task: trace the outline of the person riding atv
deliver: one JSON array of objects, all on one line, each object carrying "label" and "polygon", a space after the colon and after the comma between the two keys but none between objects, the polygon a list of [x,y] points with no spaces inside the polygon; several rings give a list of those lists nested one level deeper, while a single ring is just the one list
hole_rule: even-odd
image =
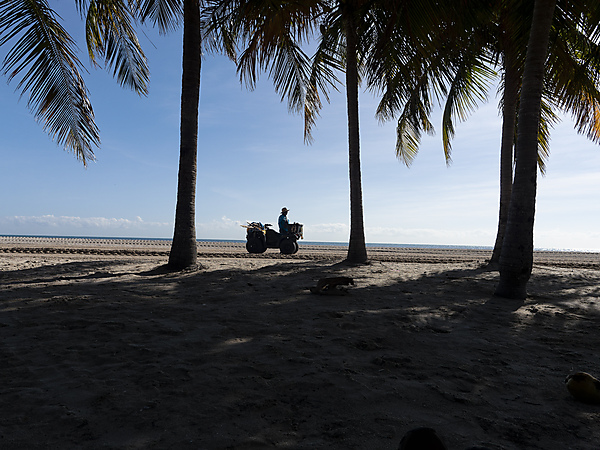
[{"label": "person riding atv", "polygon": [[287,213],[290,211],[285,207],[283,207],[281,211],[281,213],[278,219],[278,223],[279,231],[280,234],[288,234],[289,232],[289,221],[287,217]]},{"label": "person riding atv", "polygon": [[247,229],[246,238],[246,248],[249,253],[261,253],[265,252],[267,248],[279,248],[282,254],[295,254],[299,248],[297,241],[299,239],[303,239],[303,225],[298,223],[288,224],[288,233],[279,233],[270,228],[271,224],[263,224],[259,222],[248,222],[248,225],[241,225]]}]

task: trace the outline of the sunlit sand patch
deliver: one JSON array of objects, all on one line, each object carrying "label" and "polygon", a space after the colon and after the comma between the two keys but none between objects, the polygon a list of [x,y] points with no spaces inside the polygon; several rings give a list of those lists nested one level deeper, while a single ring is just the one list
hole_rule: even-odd
[{"label": "sunlit sand patch", "polygon": [[597,301],[591,300],[583,300],[581,298],[567,302],[562,302],[555,304],[544,303],[528,304],[521,307],[513,313],[516,320],[515,328],[523,328],[542,324],[547,327],[570,328],[576,328],[583,323],[590,323],[598,319],[600,312],[600,305]]},{"label": "sunlit sand patch", "polygon": [[244,338],[232,338],[225,341],[215,346],[214,350],[209,353],[213,354],[222,352],[227,350],[233,347],[241,344],[245,344],[250,342],[254,339],[251,337],[246,337]]}]

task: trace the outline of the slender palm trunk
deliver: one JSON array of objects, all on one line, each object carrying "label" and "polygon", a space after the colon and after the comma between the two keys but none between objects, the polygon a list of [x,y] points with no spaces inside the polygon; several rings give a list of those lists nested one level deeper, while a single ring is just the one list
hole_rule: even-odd
[{"label": "slender palm trunk", "polygon": [[500,281],[495,294],[502,297],[521,299],[526,298],[526,287],[531,274],[533,262],[533,232],[537,183],[538,135],[544,74],[544,66],[548,50],[549,36],[557,0],[535,0],[533,16],[524,69],[519,114],[517,141],[515,152],[516,158],[515,173],[506,232],[500,258]]},{"label": "slender palm trunk", "polygon": [[200,9],[198,0],[184,0],[183,65],[181,104],[180,146],[180,155],[178,181],[177,202],[175,217],[174,235],[168,265],[174,269],[181,269],[195,265],[197,261],[197,250],[195,224],[195,204],[197,161],[197,145],[201,58]]},{"label": "slender palm trunk", "polygon": [[497,266],[499,263],[502,246],[506,229],[513,179],[513,151],[516,126],[516,117],[518,97],[518,91],[520,79],[514,56],[511,55],[512,51],[508,48],[504,53],[505,60],[504,67],[505,80],[504,91],[502,137],[500,161],[500,198],[498,228],[495,244],[490,262],[490,266]]},{"label": "slender palm trunk", "polygon": [[346,16],[345,25],[347,50],[346,71],[346,85],[348,120],[349,160],[350,195],[350,234],[347,261],[353,263],[363,263],[367,261],[367,257],[364,228],[361,175],[358,96],[359,92],[356,30],[350,11],[346,10]]}]

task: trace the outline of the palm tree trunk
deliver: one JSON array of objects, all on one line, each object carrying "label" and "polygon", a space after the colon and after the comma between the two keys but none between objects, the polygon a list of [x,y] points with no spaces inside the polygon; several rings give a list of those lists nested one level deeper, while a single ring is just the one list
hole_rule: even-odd
[{"label": "palm tree trunk", "polygon": [[533,16],[524,69],[519,112],[519,121],[516,147],[515,151],[516,159],[515,172],[506,231],[500,258],[500,281],[495,294],[502,297],[525,300],[527,284],[531,274],[533,262],[533,232],[537,183],[538,135],[541,105],[541,99],[544,80],[544,66],[548,50],[549,36],[557,0],[535,0]]},{"label": "palm tree trunk", "polygon": [[345,20],[347,52],[346,61],[346,83],[348,126],[349,156],[350,200],[350,237],[347,258],[347,262],[354,263],[363,263],[367,261],[367,256],[364,229],[362,195],[359,128],[359,107],[358,102],[359,90],[357,52],[357,38],[351,8],[345,8]]},{"label": "palm tree trunk", "polygon": [[170,253],[168,266],[177,270],[197,265],[197,249],[195,225],[195,204],[197,161],[197,146],[201,59],[200,8],[198,0],[184,0],[183,64],[181,104],[180,149],[177,200],[175,219],[174,235]]},{"label": "palm tree trunk", "polygon": [[490,266],[494,267],[498,265],[506,228],[513,180],[513,151],[516,126],[516,118],[519,82],[520,81],[519,74],[516,64],[516,59],[512,54],[510,48],[504,51],[504,56],[505,60],[504,67],[505,80],[504,87],[503,117],[501,151],[500,160],[500,198],[498,228],[497,235],[492,255],[490,262]]}]

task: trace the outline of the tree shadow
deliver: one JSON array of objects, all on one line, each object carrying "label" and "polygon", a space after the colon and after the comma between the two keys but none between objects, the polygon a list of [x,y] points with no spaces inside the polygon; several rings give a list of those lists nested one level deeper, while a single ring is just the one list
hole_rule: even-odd
[{"label": "tree shadow", "polygon": [[[597,432],[591,410],[583,417],[577,405],[569,402],[561,383],[571,366],[600,370],[595,360],[597,312],[580,300],[582,291],[598,299],[598,277],[574,278],[545,272],[535,275],[531,298],[519,303],[492,296],[498,275],[481,267],[376,263],[357,267],[327,262],[278,260],[270,263],[252,261],[260,267],[215,265],[200,271],[172,272],[158,266],[150,270],[124,269],[119,261],[80,262],[4,273],[0,346],[7,368],[0,380],[0,406],[12,409],[15,419],[3,428],[4,437],[15,444],[43,442],[49,446],[64,444],[66,435],[76,445],[121,448],[138,445],[148,448],[278,448],[355,448],[395,448],[406,428],[430,424],[438,426],[454,449],[487,442],[512,449],[548,445],[550,437],[567,449],[575,439],[596,442]],[[345,297],[314,296],[308,290],[320,277],[351,276],[356,283]],[[19,420],[26,417],[40,426],[24,435]]]},{"label": "tree shadow", "polygon": [[78,261],[56,264],[50,264],[24,269],[5,271],[0,271],[0,283],[5,285],[18,284],[34,284],[54,281],[57,279],[80,279],[116,276],[110,272],[110,268],[118,263],[113,260],[98,260],[96,261]]}]

